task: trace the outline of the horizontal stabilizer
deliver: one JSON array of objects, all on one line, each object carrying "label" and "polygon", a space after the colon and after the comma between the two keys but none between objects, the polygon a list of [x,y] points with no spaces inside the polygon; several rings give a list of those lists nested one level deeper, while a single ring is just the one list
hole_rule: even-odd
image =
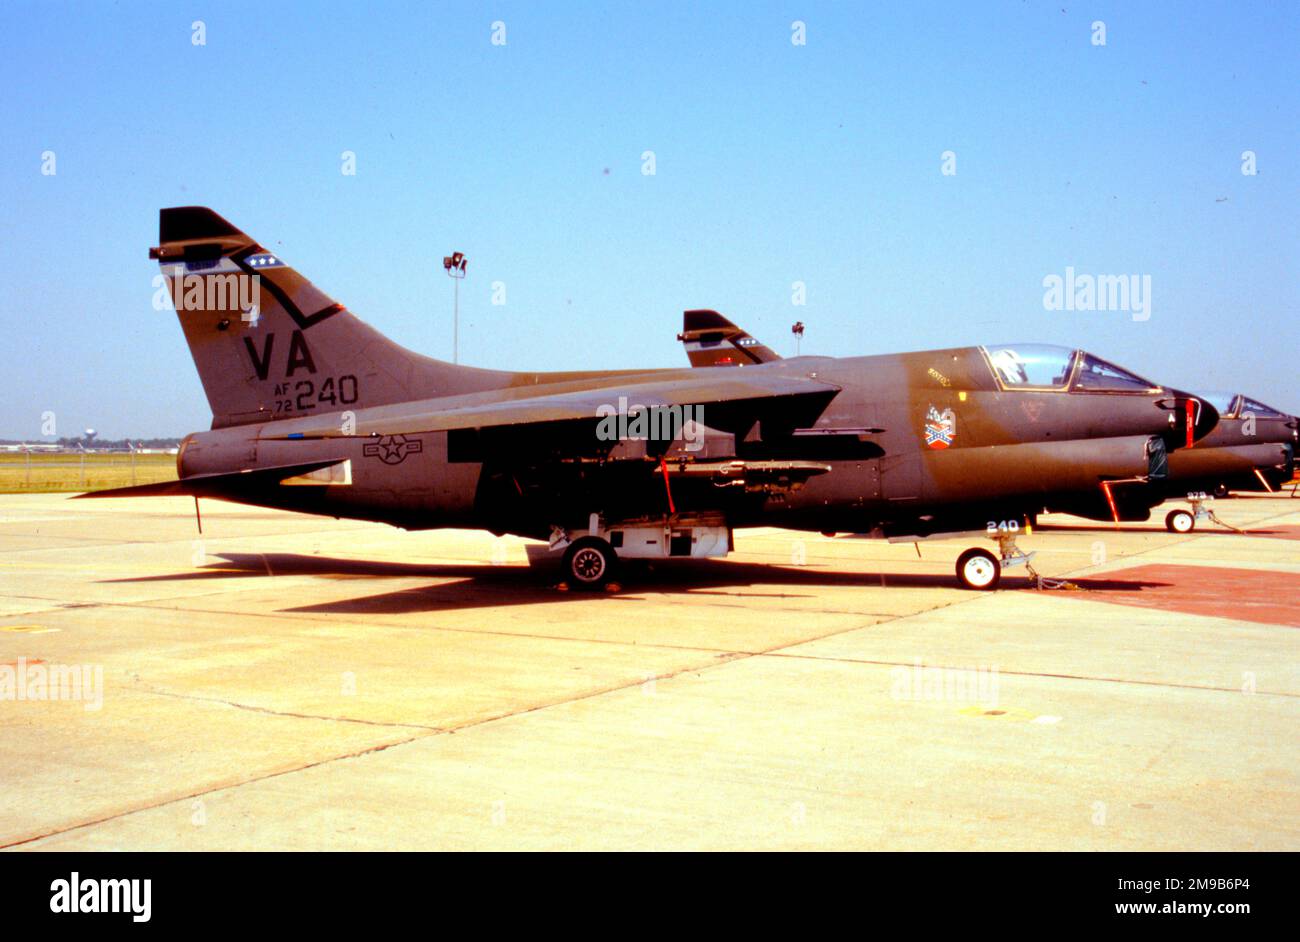
[{"label": "horizontal stabilizer", "polygon": [[222,497],[276,485],[289,478],[310,474],[342,463],[338,458],[304,463],[243,470],[229,473],[217,473],[196,475],[177,480],[91,492],[75,495],[74,499],[91,498],[115,498],[165,496],[195,496]]}]

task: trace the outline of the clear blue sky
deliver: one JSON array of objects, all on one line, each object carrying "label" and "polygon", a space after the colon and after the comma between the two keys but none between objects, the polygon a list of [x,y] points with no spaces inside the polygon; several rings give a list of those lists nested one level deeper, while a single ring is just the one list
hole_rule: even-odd
[{"label": "clear blue sky", "polygon": [[[1272,3],[748,3],[438,4],[136,3],[8,3],[0,7],[0,322],[3,326],[0,438],[38,438],[41,412],[55,411],[63,435],[92,425],[107,437],[179,434],[208,427],[209,412],[174,315],[151,309],[159,206],[207,204],[276,251],[328,293],[399,342],[450,359],[451,287],[439,259],[456,248],[471,259],[461,298],[461,362],[515,369],[660,367],[686,364],[675,336],[684,307],[716,307],[787,355],[795,319],[808,325],[802,351],[846,356],[1015,339],[1081,345],[1159,381],[1195,388],[1236,388],[1294,412],[1300,347],[1300,3]],[[1042,278],[1070,266],[1080,273],[1151,275],[1152,315],[1044,310]],[[490,305],[491,282],[506,283],[507,305]],[[1258,175],[1241,174],[1243,150],[1257,153]],[[356,152],[357,175],[340,174],[342,151]],[[206,46],[191,45],[191,21],[205,21]],[[957,153],[957,175],[939,173],[944,150]],[[791,305],[793,281],[807,283],[807,306]],[[791,45],[792,21],[806,22],[807,45]],[[41,175],[41,154],[55,151],[57,175]],[[1106,23],[1106,46],[1092,45],[1092,21]],[[644,150],[656,153],[656,175],[641,174]],[[506,46],[490,43],[496,20],[506,23]]]}]

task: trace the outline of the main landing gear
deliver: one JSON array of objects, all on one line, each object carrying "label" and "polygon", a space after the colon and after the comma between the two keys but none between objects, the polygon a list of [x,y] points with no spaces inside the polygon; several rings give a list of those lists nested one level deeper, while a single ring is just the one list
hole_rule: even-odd
[{"label": "main landing gear", "polygon": [[562,584],[566,589],[593,591],[605,588],[617,578],[621,559],[707,558],[725,556],[732,547],[731,531],[722,515],[681,514],[607,521],[600,514],[592,513],[585,530],[552,526],[551,549],[565,551],[562,560]]},{"label": "main landing gear", "polygon": [[577,540],[570,545],[564,555],[562,566],[566,580],[577,590],[595,590],[603,588],[610,580],[614,573],[618,562],[617,555],[609,542],[599,537],[587,536]]}]

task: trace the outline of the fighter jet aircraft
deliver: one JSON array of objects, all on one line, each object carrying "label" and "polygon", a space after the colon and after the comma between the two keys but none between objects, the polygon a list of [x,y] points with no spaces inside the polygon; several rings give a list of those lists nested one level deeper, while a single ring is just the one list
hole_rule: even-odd
[{"label": "fighter jet aircraft", "polygon": [[777,359],[736,369],[679,369],[538,373],[469,368],[422,357],[393,343],[328,297],[272,252],[206,207],[162,209],[158,259],[213,414],[212,429],[185,437],[178,455],[179,481],[88,494],[92,497],[188,494],[304,512],[387,522],[405,528],[470,527],[549,540],[572,588],[596,588],[610,580],[619,559],[722,556],[732,548],[734,528],[760,525],[910,538],[973,530],[1001,537],[998,557],[981,547],[963,552],[955,570],[962,585],[979,590],[997,587],[1003,566],[1024,557],[1005,536],[1055,500],[1095,516],[1150,513],[1144,482],[1163,471],[1168,453],[1208,434],[1218,413],[1199,397],[1160,386],[1086,352],[1048,346],[1004,344],[869,357]]},{"label": "fighter jet aircraft", "polygon": [[1170,454],[1168,475],[1161,485],[1169,497],[1187,497],[1192,503],[1192,511],[1181,508],[1169,511],[1164,524],[1172,532],[1189,532],[1194,528],[1201,503],[1208,497],[1226,497],[1232,490],[1251,491],[1275,491],[1294,476],[1295,468],[1295,451],[1300,432],[1300,419],[1240,394],[1204,393],[1199,397],[1213,404],[1220,416],[1218,424],[1210,434],[1193,449]]},{"label": "fighter jet aircraft", "polygon": [[[1191,532],[1202,513],[1201,504],[1207,496],[1224,497],[1232,490],[1274,491],[1293,477],[1295,470],[1295,448],[1300,435],[1300,419],[1240,394],[1215,392],[1198,394],[1200,399],[1214,405],[1220,420],[1211,433],[1194,447],[1170,452],[1166,472],[1150,476],[1147,486],[1151,495],[1161,495],[1164,499],[1188,497],[1194,509],[1177,508],[1166,514],[1165,525],[1172,532]],[[732,366],[771,362],[781,357],[714,310],[685,311],[683,332],[678,335],[693,367]],[[1073,512],[1070,499],[1061,503],[1059,496],[1048,502],[1047,509]],[[1132,517],[1121,516],[1117,509],[1112,516],[1115,522]]]}]

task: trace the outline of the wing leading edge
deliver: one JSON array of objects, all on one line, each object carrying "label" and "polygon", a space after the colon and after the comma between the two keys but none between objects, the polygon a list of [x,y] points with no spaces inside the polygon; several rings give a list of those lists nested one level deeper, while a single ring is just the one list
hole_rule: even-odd
[{"label": "wing leading edge", "polygon": [[338,413],[277,422],[260,437],[267,439],[323,439],[509,427],[540,427],[552,423],[597,421],[604,415],[689,406],[701,411],[700,421],[712,428],[734,432],[748,430],[756,422],[774,422],[792,429],[811,425],[841,388],[809,377],[770,372],[749,371],[694,373],[681,371],[669,376],[651,374],[642,382],[621,383],[551,392],[514,389],[500,393],[427,400],[357,411],[352,425],[344,429]]}]

